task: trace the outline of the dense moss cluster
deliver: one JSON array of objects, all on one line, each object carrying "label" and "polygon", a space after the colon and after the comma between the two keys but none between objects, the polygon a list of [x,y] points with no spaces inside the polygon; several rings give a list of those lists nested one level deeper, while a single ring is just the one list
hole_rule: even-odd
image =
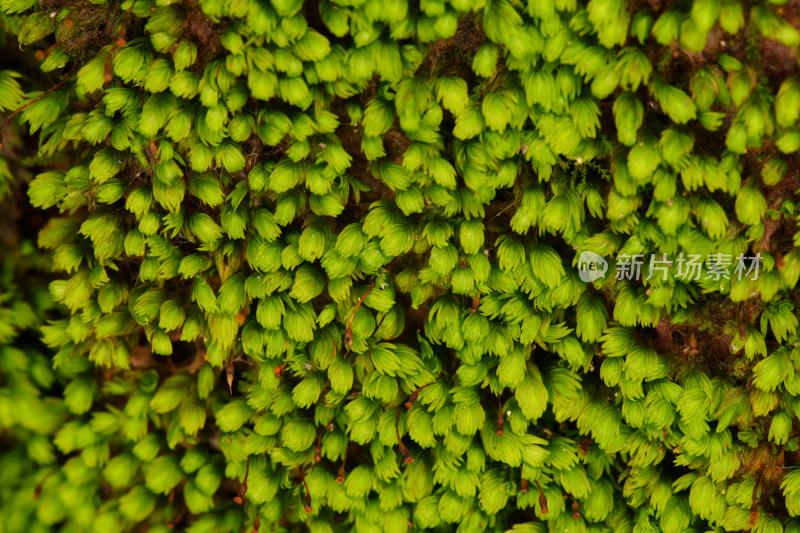
[{"label": "dense moss cluster", "polygon": [[[796,309],[800,258],[796,229],[800,139],[799,8],[795,0],[527,0],[320,0],[0,0],[0,34],[16,52],[0,75],[0,112],[7,119],[0,162],[0,194],[26,217],[4,215],[8,227],[39,229],[18,193],[29,171],[28,201],[43,212],[37,252],[25,235],[3,247],[0,292],[0,532],[213,531],[489,531],[694,532],[717,531],[800,532],[800,339]],[[586,257],[609,262],[605,276],[586,278]],[[696,276],[686,276],[687,258],[695,258]]]}]

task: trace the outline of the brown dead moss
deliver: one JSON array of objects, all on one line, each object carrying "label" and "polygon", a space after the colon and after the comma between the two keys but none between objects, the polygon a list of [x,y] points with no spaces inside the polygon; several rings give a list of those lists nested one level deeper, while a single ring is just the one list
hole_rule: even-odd
[{"label": "brown dead moss", "polygon": [[637,330],[640,340],[653,348],[660,354],[672,358],[675,372],[680,374],[697,367],[711,376],[735,376],[735,363],[741,358],[741,354],[731,351],[731,345],[738,330],[738,325],[752,325],[764,306],[760,301],[754,299],[734,303],[719,295],[715,298],[710,295],[700,301],[698,308],[691,318],[684,323],[675,324],[666,316],[653,328],[644,328]]},{"label": "brown dead moss", "polygon": [[777,89],[784,79],[793,73],[797,71],[797,55],[795,50],[775,41],[761,37],[760,42],[760,47],[762,58],[760,64],[762,74],[766,76],[769,81],[769,85]]},{"label": "brown dead moss", "polygon": [[464,79],[471,88],[477,84],[477,78],[472,69],[472,59],[477,51],[486,39],[475,18],[471,17],[462,17],[458,22],[456,33],[448,39],[441,39],[432,43],[428,54],[417,70],[418,74],[437,76],[455,76]]},{"label": "brown dead moss", "polygon": [[186,12],[185,28],[186,36],[192,40],[196,46],[198,51],[198,59],[195,64],[200,65],[204,65],[222,51],[222,46],[220,40],[220,32],[218,28],[202,11],[199,4],[196,0],[190,0],[183,5]]},{"label": "brown dead moss", "polygon": [[404,133],[395,125],[390,131],[385,134],[384,139],[384,147],[387,154],[387,158],[394,163],[401,164],[406,150],[411,145],[412,141],[406,137]]},{"label": "brown dead moss", "polygon": [[648,8],[653,11],[656,16],[660,14],[665,10],[672,4],[672,0],[637,0],[636,7],[633,11],[636,12],[643,8]]},{"label": "brown dead moss", "polygon": [[[765,231],[762,239],[754,247],[754,251],[770,253],[786,253],[794,248],[794,236],[797,231],[797,226],[794,219],[781,216],[776,219],[769,217],[764,218]],[[784,200],[788,199],[797,202],[797,192],[800,187],[800,171],[797,167],[797,155],[792,155],[787,162],[787,175],[775,186],[764,191],[764,195],[768,200],[768,208],[779,210]],[[790,161],[793,168],[788,167]]]}]

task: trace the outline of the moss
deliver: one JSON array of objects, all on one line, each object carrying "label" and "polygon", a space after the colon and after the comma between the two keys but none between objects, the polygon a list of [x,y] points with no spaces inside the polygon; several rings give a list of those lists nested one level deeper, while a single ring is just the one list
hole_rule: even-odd
[{"label": "moss", "polygon": [[[4,242],[0,280],[0,434],[6,452],[0,462],[1,531],[390,531],[798,531],[800,487],[797,285],[800,269],[796,220],[800,103],[796,2],[571,0],[466,2],[135,0],[103,2],[0,0],[0,38],[8,41],[0,82],[3,139],[0,166]],[[697,276],[683,276],[693,256],[701,261]]]}]

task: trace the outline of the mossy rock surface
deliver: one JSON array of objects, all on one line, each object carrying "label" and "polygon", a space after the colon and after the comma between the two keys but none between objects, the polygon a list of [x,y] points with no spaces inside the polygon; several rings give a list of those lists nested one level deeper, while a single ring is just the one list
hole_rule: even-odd
[{"label": "mossy rock surface", "polygon": [[464,0],[411,2],[404,0],[190,0],[62,1],[0,0],[0,40],[6,60],[0,70],[2,267],[0,278],[0,532],[306,531],[613,532],[800,531],[800,340],[797,313],[800,259],[796,204],[800,181],[799,7],[796,1]]}]

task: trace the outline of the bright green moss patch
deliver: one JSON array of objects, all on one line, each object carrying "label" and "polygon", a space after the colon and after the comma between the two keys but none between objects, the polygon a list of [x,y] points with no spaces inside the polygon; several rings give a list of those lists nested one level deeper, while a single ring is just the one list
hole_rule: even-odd
[{"label": "bright green moss patch", "polygon": [[411,2],[403,0],[50,2],[0,0],[0,37],[7,43],[9,66],[0,71],[0,112],[6,123],[0,160],[1,228],[12,236],[3,248],[0,293],[0,533],[30,531],[305,531],[615,532],[800,531],[800,340],[797,315],[800,81],[797,70],[798,18],[794,2],[568,0]]}]

